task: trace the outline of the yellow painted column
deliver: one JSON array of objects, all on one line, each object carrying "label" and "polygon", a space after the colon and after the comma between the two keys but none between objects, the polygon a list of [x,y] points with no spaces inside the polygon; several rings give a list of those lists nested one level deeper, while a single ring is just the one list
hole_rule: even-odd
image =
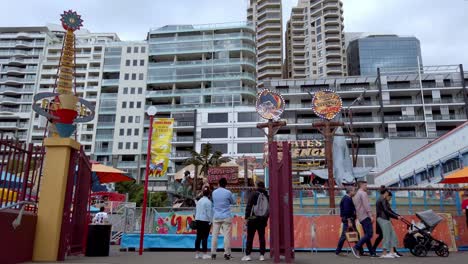
[{"label": "yellow painted column", "polygon": [[62,225],[62,219],[65,194],[71,154],[73,149],[79,150],[80,144],[73,139],[53,137],[44,139],[44,144],[46,148],[46,153],[44,158],[43,173],[39,197],[38,212],[33,255],[33,261],[56,261],[59,248],[60,236]]}]

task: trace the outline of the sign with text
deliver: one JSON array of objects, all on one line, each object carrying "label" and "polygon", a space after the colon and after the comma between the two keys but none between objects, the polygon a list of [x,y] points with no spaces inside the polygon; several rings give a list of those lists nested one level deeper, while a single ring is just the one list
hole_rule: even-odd
[{"label": "sign with text", "polygon": [[330,90],[323,90],[315,93],[312,101],[312,108],[315,114],[321,118],[327,120],[331,120],[341,111],[342,107],[342,101],[340,96],[336,93]]},{"label": "sign with text", "polygon": [[[324,142],[317,140],[297,140],[295,141],[288,141],[291,145],[291,156],[293,160],[300,159],[312,159],[314,158],[323,159],[325,156]],[[268,163],[268,145],[269,144],[265,143],[264,148],[264,160],[266,166]],[[282,154],[281,143],[278,146],[278,159],[281,160],[282,158]]]},{"label": "sign with text", "polygon": [[218,181],[222,178],[226,178],[228,182],[229,183],[234,184],[238,183],[238,167],[236,166],[231,166],[229,167],[213,167],[208,169],[208,180],[210,184],[218,183]]},{"label": "sign with text", "polygon": [[151,148],[151,159],[149,177],[164,177],[167,171],[169,160],[169,155],[171,151],[171,144],[172,140],[174,119],[170,118],[156,118],[153,123],[153,128]]}]

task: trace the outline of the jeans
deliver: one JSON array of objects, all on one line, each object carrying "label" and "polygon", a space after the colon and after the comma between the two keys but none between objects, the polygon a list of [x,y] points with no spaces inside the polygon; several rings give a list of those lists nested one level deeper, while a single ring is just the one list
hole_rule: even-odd
[{"label": "jeans", "polygon": [[383,242],[382,247],[388,251],[397,246],[398,242],[398,240],[396,234],[392,225],[391,221],[383,219],[384,218],[378,218],[377,221],[380,226],[382,230],[383,238]]},{"label": "jeans", "polygon": [[[345,241],[346,241],[346,232],[347,232],[349,227],[348,223],[348,219],[343,219],[342,221],[343,225],[342,226],[342,230],[340,238],[335,252],[337,254],[339,254],[341,251]],[[357,230],[356,226],[355,221],[354,219],[350,219],[352,223],[352,226],[354,230]]]},{"label": "jeans", "polygon": [[231,230],[232,220],[231,218],[228,218],[224,219],[215,219],[213,223],[212,241],[211,246],[211,254],[216,254],[218,241],[218,237],[220,232],[221,227],[223,229],[222,230],[224,238],[224,254],[230,254],[231,252],[230,244],[231,236]]},{"label": "jeans", "polygon": [[375,254],[375,253],[373,249],[371,241],[373,234],[373,227],[371,219],[368,217],[362,221],[360,222],[362,226],[364,232],[364,236],[358,241],[355,247],[360,251],[365,243],[371,255]]},{"label": "jeans", "polygon": [[265,229],[266,229],[268,219],[266,218],[256,218],[254,219],[248,220],[247,225],[247,235],[246,250],[246,254],[247,256],[251,254],[253,245],[253,241],[255,234],[255,232],[259,232],[258,233],[260,248],[260,255],[264,255],[266,251]]},{"label": "jeans", "polygon": [[201,221],[197,220],[197,231],[195,243],[195,251],[198,252],[200,251],[200,244],[202,244],[202,252],[205,253],[207,252],[207,244],[211,226],[209,222],[205,221]]}]

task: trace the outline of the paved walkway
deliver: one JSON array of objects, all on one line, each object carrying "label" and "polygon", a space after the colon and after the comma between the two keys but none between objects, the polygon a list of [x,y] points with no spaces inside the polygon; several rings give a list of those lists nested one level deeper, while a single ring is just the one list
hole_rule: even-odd
[{"label": "paved walkway", "polygon": [[[228,262],[222,258],[222,253],[218,252],[218,259],[216,261],[208,260],[194,260],[194,253],[188,252],[146,252],[140,257],[137,252],[121,252],[112,250],[110,257],[96,257],[92,258],[84,257],[69,257],[65,263],[80,263],[125,264],[155,264],[159,263],[176,264],[233,263],[246,263],[241,261],[242,252],[233,252],[234,259]],[[319,253],[315,254],[309,253],[297,253],[295,263],[300,264],[350,264],[357,263],[361,264],[370,263],[387,263],[410,264],[434,264],[457,263],[466,263],[468,256],[468,252],[459,252],[455,253],[451,253],[448,258],[440,258],[431,253],[426,258],[419,258],[411,256],[406,252],[404,257],[398,259],[375,259],[368,257],[363,257],[360,259],[356,259],[351,255],[341,257],[331,253]],[[269,258],[264,262],[258,261],[258,253],[253,253],[254,261],[247,263],[273,263]]]}]

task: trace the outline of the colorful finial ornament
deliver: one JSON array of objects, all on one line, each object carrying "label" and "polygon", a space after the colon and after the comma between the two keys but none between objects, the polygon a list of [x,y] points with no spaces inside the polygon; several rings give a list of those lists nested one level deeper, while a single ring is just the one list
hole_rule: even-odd
[{"label": "colorful finial ornament", "polygon": [[59,71],[56,82],[56,87],[57,92],[49,92],[39,93],[34,96],[34,101],[33,110],[39,114],[44,116],[49,119],[50,125],[49,129],[52,137],[70,137],[76,129],[75,123],[91,121],[94,117],[94,106],[89,102],[76,96],[74,90],[75,78],[75,38],[74,31],[78,30],[82,25],[83,19],[74,11],[70,10],[64,12],[61,16],[62,25],[66,32],[64,39],[62,54],[59,65]]}]

